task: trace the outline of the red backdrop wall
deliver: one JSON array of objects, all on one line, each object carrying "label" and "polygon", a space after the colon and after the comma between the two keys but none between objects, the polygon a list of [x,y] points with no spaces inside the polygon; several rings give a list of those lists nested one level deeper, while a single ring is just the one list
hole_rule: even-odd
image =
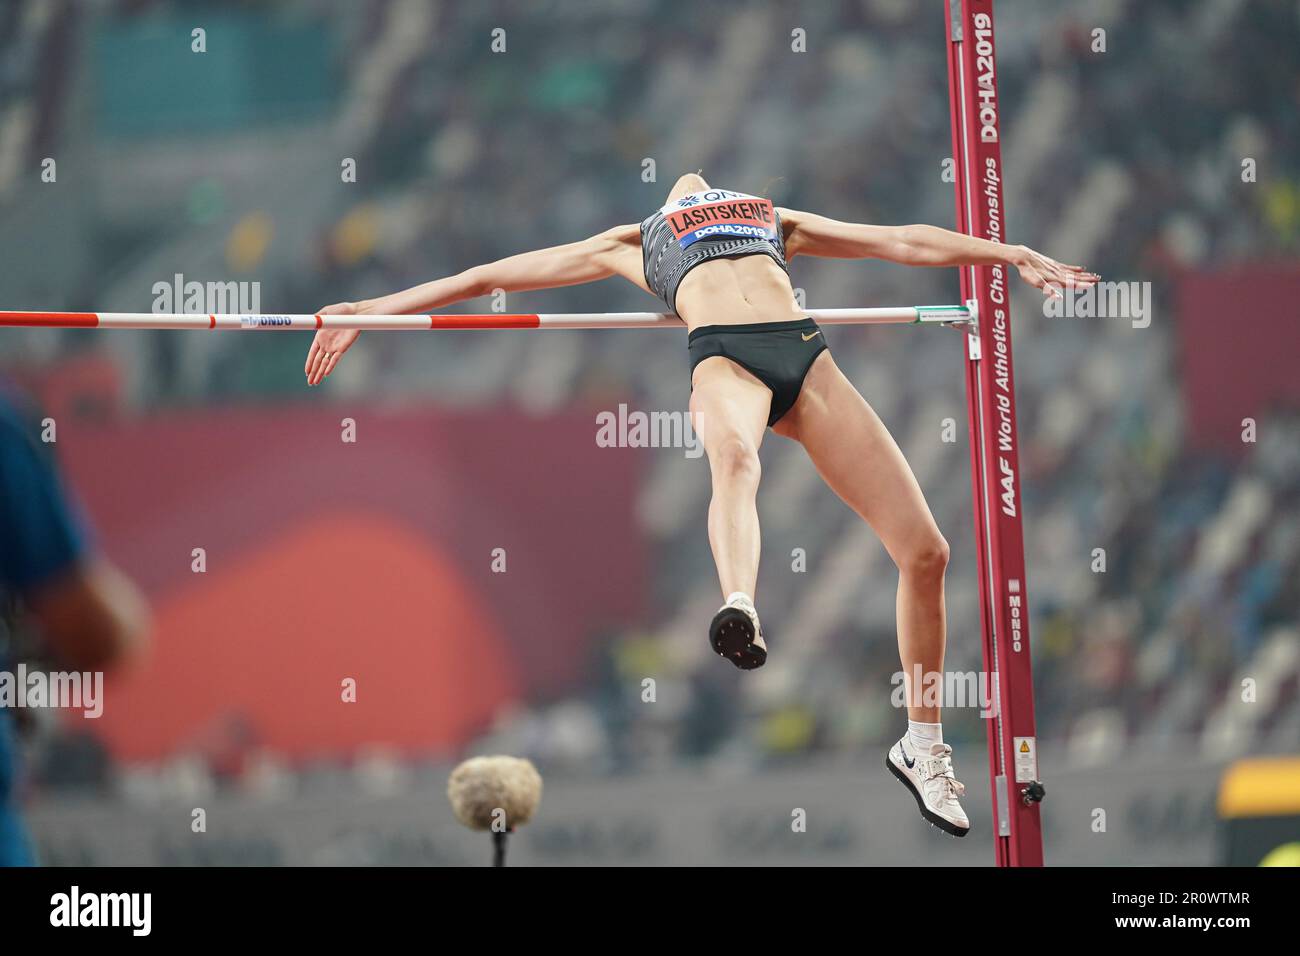
[{"label": "red backdrop wall", "polygon": [[1239,456],[1246,448],[1241,439],[1243,418],[1261,419],[1276,405],[1300,406],[1300,269],[1293,265],[1243,267],[1214,273],[1194,273],[1183,277],[1178,286],[1179,362],[1191,439],[1195,447]]},{"label": "red backdrop wall", "polygon": [[[124,424],[60,423],[59,448],[73,485],[91,514],[104,549],[142,585],[155,609],[154,651],[139,671],[110,683],[105,716],[96,725],[119,756],[144,760],[234,734],[300,757],[344,753],[369,742],[411,751],[452,751],[512,701],[553,693],[578,679],[602,630],[636,619],[644,609],[646,559],[633,511],[641,461],[635,451],[596,448],[594,413],[576,412],[538,419],[510,410],[460,412],[350,408],[256,408],[178,413]],[[343,416],[356,419],[357,443],[340,441]],[[356,680],[357,703],[341,702],[343,679]],[[194,548],[205,549],[207,572],[191,570]],[[506,573],[493,573],[492,554],[504,548]]]}]

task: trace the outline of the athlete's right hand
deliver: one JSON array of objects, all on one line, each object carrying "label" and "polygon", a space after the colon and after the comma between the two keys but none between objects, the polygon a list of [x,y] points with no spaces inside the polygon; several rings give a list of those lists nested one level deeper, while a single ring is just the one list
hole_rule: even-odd
[{"label": "athlete's right hand", "polygon": [[[359,330],[320,329],[316,334],[309,351],[304,368],[308,386],[313,386],[318,384],[333,371],[343,353],[348,350],[360,334]],[[356,303],[338,303],[321,308],[314,314],[357,315]]]}]

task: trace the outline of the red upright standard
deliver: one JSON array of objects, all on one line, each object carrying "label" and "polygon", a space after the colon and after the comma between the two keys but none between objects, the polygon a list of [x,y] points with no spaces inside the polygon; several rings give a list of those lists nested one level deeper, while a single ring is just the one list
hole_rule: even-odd
[{"label": "red upright standard", "polygon": [[[967,338],[966,376],[985,671],[990,677],[997,712],[988,719],[996,859],[1000,866],[1039,866],[1043,860],[1039,804],[1044,792],[1038,776],[1022,522],[1022,502],[1006,267],[999,265],[961,269],[962,298],[977,306],[977,327]],[[1005,240],[1000,123],[992,0],[946,0],[950,97],[958,231],[997,242]]]}]

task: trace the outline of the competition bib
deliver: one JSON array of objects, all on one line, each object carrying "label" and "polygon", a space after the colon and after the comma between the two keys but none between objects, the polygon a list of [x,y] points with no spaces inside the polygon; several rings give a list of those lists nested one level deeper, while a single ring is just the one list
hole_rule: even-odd
[{"label": "competition bib", "polygon": [[741,238],[777,239],[774,210],[770,200],[722,189],[711,189],[687,195],[664,206],[660,211],[683,250],[702,239],[722,238],[726,239]]}]

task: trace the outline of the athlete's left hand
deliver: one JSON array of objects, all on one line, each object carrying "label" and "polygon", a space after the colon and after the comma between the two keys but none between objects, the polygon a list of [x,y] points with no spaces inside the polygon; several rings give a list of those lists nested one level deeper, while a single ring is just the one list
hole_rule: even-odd
[{"label": "athlete's left hand", "polygon": [[1079,289],[1086,288],[1096,284],[1101,277],[1079,266],[1064,264],[1022,245],[1015,248],[1008,261],[1017,268],[1022,279],[1033,287],[1041,289],[1045,296],[1063,297],[1061,292],[1063,288]]}]

